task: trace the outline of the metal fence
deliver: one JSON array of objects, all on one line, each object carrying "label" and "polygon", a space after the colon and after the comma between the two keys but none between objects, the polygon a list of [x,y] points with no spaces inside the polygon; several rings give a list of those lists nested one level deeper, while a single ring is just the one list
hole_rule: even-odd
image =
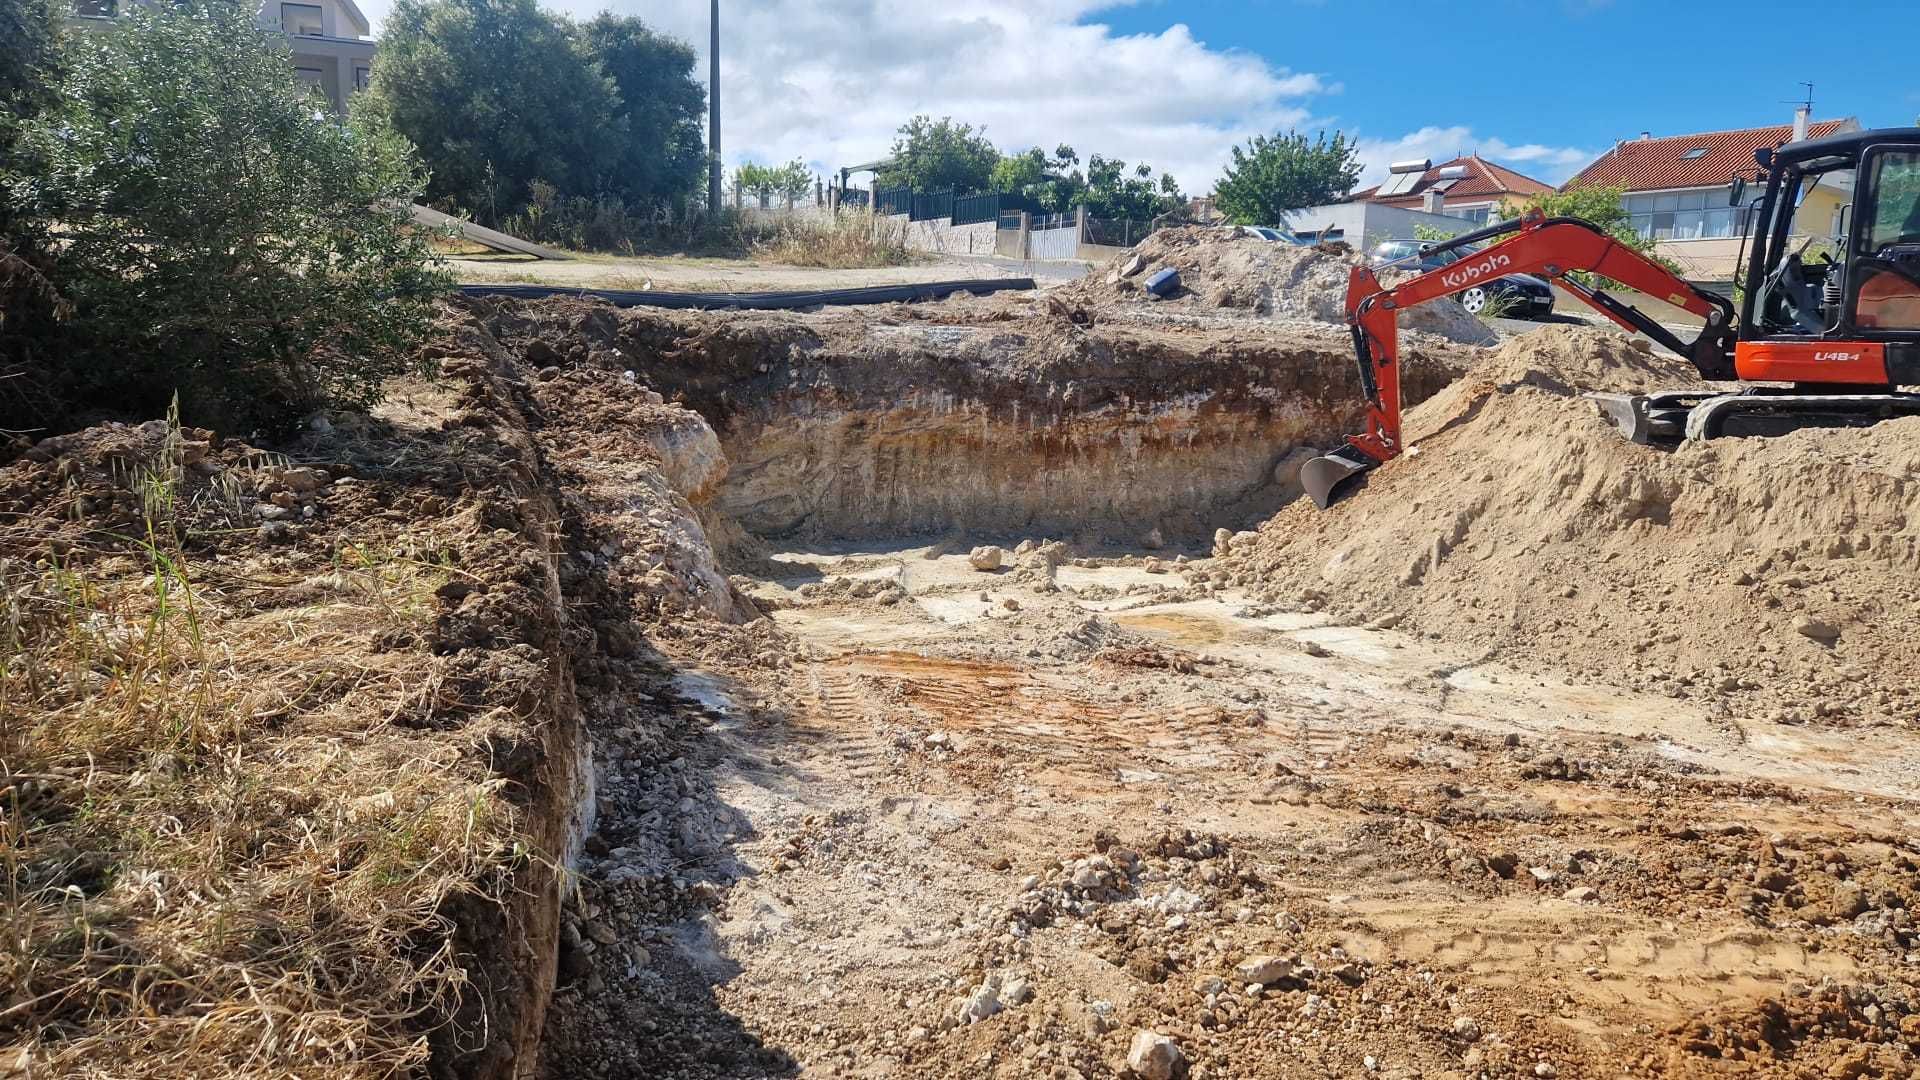
[{"label": "metal fence", "polygon": [[1082,239],[1085,243],[1098,245],[1120,247],[1131,247],[1156,230],[1156,226],[1150,221],[1122,219],[1102,219],[1088,218]]},{"label": "metal fence", "polygon": [[952,188],[943,191],[916,193],[912,198],[910,220],[921,221],[952,217],[956,195]]},{"label": "metal fence", "polygon": [[957,226],[975,224],[1004,219],[1010,213],[1014,219],[1013,228],[1018,228],[1018,215],[1020,211],[1039,212],[1040,208],[1035,201],[1016,194],[1000,192],[988,192],[954,199],[951,225]]},{"label": "metal fence", "polygon": [[875,213],[883,216],[911,213],[916,196],[910,186],[890,189],[876,189],[874,194],[875,204]]}]

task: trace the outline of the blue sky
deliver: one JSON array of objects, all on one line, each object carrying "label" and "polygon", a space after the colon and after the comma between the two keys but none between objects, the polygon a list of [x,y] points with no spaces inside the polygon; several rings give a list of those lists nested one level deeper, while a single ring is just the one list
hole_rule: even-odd
[{"label": "blue sky", "polygon": [[[1291,127],[1342,129],[1358,141],[1369,183],[1394,160],[1474,151],[1547,181],[1559,183],[1619,139],[1789,121],[1802,80],[1814,80],[1816,117],[1857,116],[1867,126],[1912,125],[1920,111],[1920,0],[1748,0],[1478,0],[1468,3],[1427,0],[1135,0],[967,0],[956,5],[865,0],[722,0],[723,151],[728,162],[802,160],[822,172],[881,156],[901,122],[918,112],[981,124],[1004,151],[1061,144],[1171,171],[1191,194],[1209,191],[1234,146],[1253,134]],[[579,18],[604,8],[637,16],[692,43],[705,64],[708,0],[541,0]],[[359,0],[378,28],[392,0]]]},{"label": "blue sky", "polygon": [[1341,84],[1341,92],[1316,101],[1314,111],[1330,122],[1377,133],[1464,125],[1520,143],[1599,149],[1645,130],[1664,135],[1788,121],[1804,81],[1813,81],[1816,117],[1857,116],[1868,127],[1913,125],[1920,110],[1920,0],[1746,0],[1488,0],[1445,4],[1413,0],[1273,0],[1251,3],[1191,0],[1175,3],[1150,1],[1094,14],[1120,34],[1154,33],[1171,21],[1183,22],[1208,45],[1243,49],[1295,70],[1315,71]]}]

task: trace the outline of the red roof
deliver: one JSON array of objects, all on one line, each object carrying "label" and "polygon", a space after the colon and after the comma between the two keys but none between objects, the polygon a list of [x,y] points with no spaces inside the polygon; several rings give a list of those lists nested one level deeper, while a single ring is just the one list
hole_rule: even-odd
[{"label": "red roof", "polygon": [[[1775,147],[1790,140],[1794,131],[1791,124],[1621,142],[1571,179],[1566,186],[1617,186],[1633,191],[1722,186],[1731,183],[1737,173],[1749,172],[1755,168],[1754,151],[1762,147]],[[1817,138],[1857,129],[1857,121],[1847,119],[1816,122],[1809,126],[1809,138]],[[1701,150],[1705,152],[1688,158],[1689,153]]]},{"label": "red roof", "polygon": [[1473,155],[1433,165],[1411,189],[1393,196],[1375,197],[1378,186],[1353,193],[1348,197],[1350,201],[1364,201],[1416,209],[1423,204],[1425,192],[1442,181],[1441,170],[1463,165],[1465,174],[1445,189],[1444,196],[1448,204],[1497,200],[1507,195],[1523,196],[1554,191],[1552,186]]}]

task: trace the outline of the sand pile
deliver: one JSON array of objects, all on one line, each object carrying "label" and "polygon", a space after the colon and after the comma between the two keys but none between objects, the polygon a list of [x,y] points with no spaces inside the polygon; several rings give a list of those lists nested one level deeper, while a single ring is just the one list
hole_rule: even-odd
[{"label": "sand pile", "polygon": [[1324,513],[1299,502],[1267,521],[1252,544],[1235,544],[1236,577],[1254,581],[1270,600],[1320,606],[1358,621],[1398,615],[1410,627],[1449,639],[1484,642],[1502,659],[1534,658],[1596,677],[1693,699],[1733,719],[1920,724],[1920,671],[1911,661],[1911,642],[1920,636],[1920,420],[1895,421],[1867,430],[1810,430],[1775,439],[1729,439],[1664,451],[1626,443],[1577,393],[1590,389],[1633,390],[1698,382],[1689,369],[1600,330],[1553,327],[1511,341],[1449,388],[1409,412],[1407,430],[1414,452],[1373,473],[1365,487]]},{"label": "sand pile", "polygon": [[[1160,303],[1177,306],[1243,310],[1265,317],[1345,323],[1344,302],[1350,268],[1361,261],[1361,256],[1315,247],[1301,247],[1244,236],[1232,227],[1185,226],[1160,230],[1067,289],[1084,304],[1149,302],[1144,286],[1148,277],[1166,266],[1179,270],[1182,289]],[[1463,344],[1490,344],[1495,339],[1486,325],[1451,301],[1437,301],[1402,313],[1401,328],[1432,333]],[[1145,266],[1133,274],[1125,273],[1137,256]]]}]

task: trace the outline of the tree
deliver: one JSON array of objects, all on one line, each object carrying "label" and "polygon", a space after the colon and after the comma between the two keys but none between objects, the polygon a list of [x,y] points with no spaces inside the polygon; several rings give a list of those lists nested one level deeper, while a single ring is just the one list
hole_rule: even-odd
[{"label": "tree", "polygon": [[1063,212],[1075,204],[1075,200],[1086,187],[1086,181],[1076,167],[1080,158],[1070,145],[1059,144],[1051,157],[1038,147],[1000,158],[990,175],[989,186],[993,191],[1015,194],[1032,199],[1048,212]]},{"label": "tree", "polygon": [[1502,220],[1516,218],[1530,210],[1538,209],[1548,217],[1572,216],[1589,221],[1636,251],[1651,252],[1654,242],[1638,234],[1625,207],[1626,190],[1620,186],[1582,185],[1567,190],[1540,193],[1519,201],[1508,199],[1502,201],[1499,212]]},{"label": "tree", "polygon": [[58,39],[56,18],[51,0],[0,0],[0,150],[6,146],[9,129],[19,121],[36,113],[49,102],[58,74],[56,43]]},{"label": "tree", "polygon": [[[369,89],[355,99],[355,110],[381,116],[418,147],[432,174],[426,195],[495,224],[527,203],[534,179],[546,180],[567,196],[601,192],[635,151],[627,146],[628,120],[615,84],[588,55],[577,29],[565,18],[542,11],[533,0],[398,0],[387,20]],[[625,31],[609,27],[607,51],[626,56]]]},{"label": "tree", "polygon": [[[1642,236],[1634,226],[1625,207],[1626,190],[1620,186],[1582,185],[1568,190],[1539,193],[1517,202],[1511,199],[1503,200],[1498,211],[1502,220],[1516,218],[1531,210],[1538,210],[1548,217],[1578,217],[1593,223],[1622,244],[1672,270],[1678,271],[1678,265],[1657,253],[1653,239]],[[1583,271],[1574,275],[1583,282],[1604,287],[1616,287],[1619,283]]]},{"label": "tree", "polygon": [[279,427],[318,406],[368,404],[385,379],[406,369],[430,324],[433,299],[448,286],[405,211],[425,181],[409,145],[372,113],[342,124],[293,72],[286,39],[256,26],[250,9],[223,3],[203,7],[141,6],[102,32],[75,36],[51,106],[21,128],[17,149],[23,166],[6,177],[8,192],[38,243],[58,249],[53,281],[73,306],[58,370],[65,398],[135,415],[156,415],[177,389],[186,419],[232,430]]},{"label": "tree", "polygon": [[683,209],[687,199],[704,185],[707,165],[702,119],[706,104],[706,89],[694,76],[696,56],[688,44],[649,29],[640,19],[604,12],[581,28],[586,53],[614,83],[625,124],[625,137],[612,179],[612,189],[630,204]]},{"label": "tree", "polygon": [[981,129],[953,122],[950,117],[934,121],[923,115],[916,116],[900,127],[887,165],[878,172],[877,187],[908,186],[919,192],[952,189],[964,195],[986,188],[1000,155]]},{"label": "tree", "polygon": [[1151,166],[1142,163],[1129,172],[1125,162],[1095,154],[1088,158],[1086,189],[1076,197],[1076,204],[1085,206],[1091,217],[1149,220],[1174,210],[1183,204],[1178,185],[1170,174],[1162,173],[1156,184]]},{"label": "tree", "polygon": [[1361,171],[1355,146],[1337,131],[1330,141],[1323,132],[1311,143],[1304,134],[1290,131],[1284,135],[1252,137],[1245,148],[1233,147],[1231,163],[1214,188],[1215,206],[1235,224],[1277,225],[1289,211],[1332,202],[1352,189]]}]

